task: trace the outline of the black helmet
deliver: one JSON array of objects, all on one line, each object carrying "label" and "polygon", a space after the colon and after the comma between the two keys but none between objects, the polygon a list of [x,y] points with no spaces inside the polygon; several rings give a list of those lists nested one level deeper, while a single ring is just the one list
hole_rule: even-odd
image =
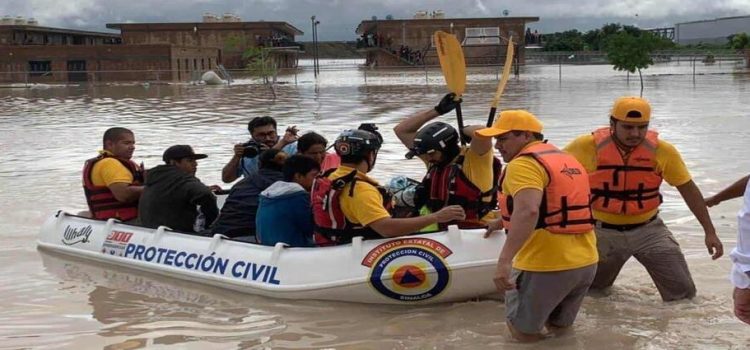
[{"label": "black helmet", "polygon": [[416,155],[422,155],[436,151],[440,151],[444,152],[449,149],[457,147],[458,143],[458,133],[451,125],[441,122],[433,122],[419,130],[415,136],[412,149],[406,154],[407,158],[411,158]]},{"label": "black helmet", "polygon": [[371,151],[379,151],[382,142],[380,137],[374,133],[369,131],[356,129],[348,129],[350,130],[345,130],[335,139],[334,147],[337,154],[342,157],[349,156],[364,156]]}]

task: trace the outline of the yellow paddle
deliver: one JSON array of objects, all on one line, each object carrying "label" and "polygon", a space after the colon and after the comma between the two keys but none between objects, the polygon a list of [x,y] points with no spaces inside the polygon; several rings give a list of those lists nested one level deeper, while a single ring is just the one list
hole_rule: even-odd
[{"label": "yellow paddle", "polygon": [[497,110],[498,103],[508,81],[512,64],[514,53],[514,48],[512,36],[509,38],[508,45],[505,63],[503,69],[503,74],[501,80],[498,85],[496,92],[493,99],[491,103],[491,107],[488,118],[486,126],[491,127],[493,123],[495,114]]},{"label": "yellow paddle", "polygon": [[[454,35],[441,31],[434,32],[434,39],[441,67],[446,84],[449,90],[456,95],[455,100],[459,100],[464,92],[466,83],[466,69],[464,55],[460,43]],[[463,146],[466,142],[463,132],[463,123],[461,107],[458,103],[456,110],[460,139]]]}]

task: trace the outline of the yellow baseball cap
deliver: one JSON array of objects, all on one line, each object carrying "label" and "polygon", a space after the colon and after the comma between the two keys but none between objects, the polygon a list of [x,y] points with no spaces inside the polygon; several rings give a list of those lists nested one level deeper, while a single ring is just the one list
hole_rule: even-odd
[{"label": "yellow baseball cap", "polygon": [[648,101],[639,97],[630,96],[626,97],[621,97],[616,100],[611,111],[611,117],[617,120],[636,123],[649,122],[651,113],[651,108]]},{"label": "yellow baseball cap", "polygon": [[491,137],[497,136],[512,131],[525,131],[541,133],[543,129],[543,125],[534,115],[527,111],[523,110],[507,110],[501,112],[491,127],[478,130],[475,133],[480,136]]}]

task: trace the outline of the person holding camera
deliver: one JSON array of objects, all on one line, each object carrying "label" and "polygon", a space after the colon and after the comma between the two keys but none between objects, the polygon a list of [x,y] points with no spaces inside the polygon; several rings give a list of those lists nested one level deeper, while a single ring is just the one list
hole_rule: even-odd
[{"label": "person holding camera", "polygon": [[295,154],[297,150],[298,129],[294,126],[288,127],[282,137],[279,137],[277,133],[277,124],[274,118],[267,116],[253,118],[248,124],[248,130],[251,136],[250,140],[244,143],[236,144],[233,149],[234,155],[222,170],[222,181],[226,183],[231,183],[241,176],[245,177],[258,170],[258,161],[257,156],[263,151],[270,149],[282,150],[287,154]]}]

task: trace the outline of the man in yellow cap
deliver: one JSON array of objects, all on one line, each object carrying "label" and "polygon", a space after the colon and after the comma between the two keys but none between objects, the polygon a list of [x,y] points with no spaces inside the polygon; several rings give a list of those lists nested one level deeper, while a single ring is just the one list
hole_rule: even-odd
[{"label": "man in yellow cap", "polygon": [[501,113],[492,127],[478,130],[476,134],[487,137],[496,137],[495,147],[507,164],[500,181],[500,207],[501,219],[490,223],[486,236],[501,228],[506,228],[507,238],[499,257],[494,281],[499,291],[505,293],[507,324],[513,337],[521,341],[535,341],[542,338],[544,328],[551,332],[564,330],[573,324],[585,295],[595,275],[598,258],[589,202],[590,195],[587,172],[576,159],[543,140],[542,125],[535,116],[525,110],[509,110]]},{"label": "man in yellow cap", "polygon": [[600,259],[596,276],[591,286],[592,290],[605,290],[611,287],[624,264],[632,255],[646,268],[664,301],[694,298],[696,290],[685,259],[676,240],[658,215],[658,208],[662,201],[660,186],[663,180],[677,189],[703,228],[705,235],[705,244],[714,260],[723,255],[723,248],[710,219],[702,194],[692,179],[680,154],[673,145],[658,138],[658,133],[649,129],[651,107],[647,101],[638,97],[623,97],[616,100],[610,114],[610,125],[596,130],[591,134],[580,136],[564,148],[582,163],[588,172],[591,186],[593,215],[596,220],[596,232]]}]

